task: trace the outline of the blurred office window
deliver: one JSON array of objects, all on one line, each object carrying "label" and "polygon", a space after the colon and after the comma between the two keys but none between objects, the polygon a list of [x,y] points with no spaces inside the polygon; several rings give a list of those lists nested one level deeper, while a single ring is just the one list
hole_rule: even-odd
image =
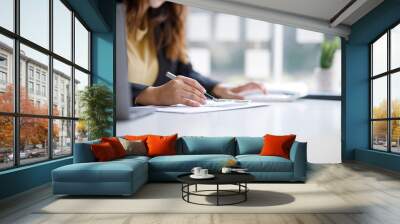
[{"label": "blurred office window", "polygon": [[[310,92],[339,95],[341,91],[341,61],[340,40],[336,37],[314,32],[269,23],[262,21],[193,8],[189,8],[187,24],[187,42],[190,59],[195,69],[217,80],[234,84],[254,80],[264,82],[271,85],[278,84],[283,85],[298,84],[306,87]],[[325,42],[338,40],[338,48],[332,59],[332,65],[326,69],[320,69],[321,45]]]},{"label": "blurred office window", "polygon": [[188,53],[190,58],[192,58],[191,64],[192,63],[193,64],[193,68],[197,71],[201,73],[202,75],[209,76],[210,74],[210,69],[211,61],[210,52],[208,49],[198,48],[191,48]]},{"label": "blurred office window", "polygon": [[218,14],[216,15],[215,24],[215,36],[216,40],[221,41],[238,41],[240,36],[239,29],[240,23],[239,25],[240,19],[240,18],[236,16],[224,14]]}]

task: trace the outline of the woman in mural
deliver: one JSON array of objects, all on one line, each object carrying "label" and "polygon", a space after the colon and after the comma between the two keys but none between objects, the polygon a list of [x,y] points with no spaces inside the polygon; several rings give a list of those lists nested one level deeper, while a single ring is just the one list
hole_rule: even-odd
[{"label": "woman in mural", "polygon": [[[245,91],[259,91],[265,93],[266,91],[263,85],[253,82],[248,83],[234,87],[226,87],[216,81],[204,76],[194,71],[187,55],[185,40],[186,7],[182,5],[162,0],[125,0],[126,36],[126,47],[128,70],[128,79],[130,83],[133,100],[133,104],[140,105],[165,105],[184,104],[190,106],[199,106],[205,103],[206,98],[204,94],[206,91],[219,98],[238,99],[242,99],[241,93]],[[178,78],[171,80],[164,75],[168,71],[178,75]]]}]

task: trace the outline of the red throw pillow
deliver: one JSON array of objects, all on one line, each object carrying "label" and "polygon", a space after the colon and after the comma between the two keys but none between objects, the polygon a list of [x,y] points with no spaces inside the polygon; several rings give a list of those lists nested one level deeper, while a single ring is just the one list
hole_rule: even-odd
[{"label": "red throw pillow", "polygon": [[167,136],[149,135],[146,141],[148,149],[148,156],[152,157],[156,156],[167,155],[175,155],[176,153],[176,146],[177,134],[169,136]]},{"label": "red throw pillow", "polygon": [[103,142],[98,144],[93,144],[91,145],[91,149],[97,161],[103,162],[104,161],[108,161],[116,159],[117,157],[113,148],[111,144],[107,142]]},{"label": "red throw pillow", "polygon": [[260,155],[265,156],[278,156],[283,157],[289,159],[290,157],[290,149],[294,141],[295,141],[296,135],[291,134],[291,135],[276,136],[268,134],[264,136],[264,144],[262,149],[261,150]]},{"label": "red throw pillow", "polygon": [[118,138],[114,137],[103,137],[101,140],[101,142],[108,142],[112,147],[114,151],[117,158],[125,157],[126,155],[126,151],[123,146],[120,142]]}]

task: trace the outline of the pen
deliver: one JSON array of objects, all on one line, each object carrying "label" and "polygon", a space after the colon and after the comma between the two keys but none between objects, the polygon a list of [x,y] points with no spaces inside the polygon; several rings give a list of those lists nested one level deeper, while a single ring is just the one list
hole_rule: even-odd
[{"label": "pen", "polygon": [[[166,76],[172,80],[176,78],[177,76],[172,73],[168,71],[166,74]],[[204,94],[209,98],[213,100],[213,101],[217,101],[218,99],[206,92]]]}]

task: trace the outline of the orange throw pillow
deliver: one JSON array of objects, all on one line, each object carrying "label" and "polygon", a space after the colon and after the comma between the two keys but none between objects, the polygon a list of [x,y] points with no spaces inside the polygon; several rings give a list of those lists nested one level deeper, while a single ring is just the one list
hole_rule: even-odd
[{"label": "orange throw pillow", "polygon": [[290,158],[290,149],[294,141],[295,141],[296,135],[290,135],[276,136],[268,134],[264,136],[264,144],[262,149],[261,150],[260,155],[265,156],[279,156],[288,159]]},{"label": "orange throw pillow", "polygon": [[103,137],[101,140],[101,142],[105,142],[109,143],[112,147],[114,151],[117,158],[125,157],[126,155],[126,151],[123,146],[120,142],[118,138],[114,137]]},{"label": "orange throw pillow", "polygon": [[148,149],[148,156],[152,157],[166,155],[175,155],[176,153],[176,146],[177,134],[169,136],[167,136],[149,135],[146,141]]},{"label": "orange throw pillow", "polygon": [[117,158],[117,157],[113,148],[111,144],[107,142],[103,142],[98,144],[93,144],[91,145],[91,149],[96,159],[96,160],[100,162],[113,160]]}]

